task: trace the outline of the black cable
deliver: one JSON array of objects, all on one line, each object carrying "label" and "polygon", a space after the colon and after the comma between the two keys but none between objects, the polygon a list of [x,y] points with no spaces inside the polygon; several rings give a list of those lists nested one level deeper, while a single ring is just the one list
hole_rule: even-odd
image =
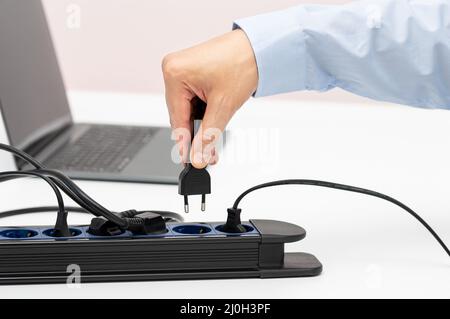
[{"label": "black cable", "polygon": [[51,179],[44,175],[35,172],[25,171],[15,171],[13,172],[1,172],[0,177],[10,178],[13,177],[37,177],[42,179],[48,183],[52,188],[56,196],[58,204],[57,211],[57,217],[54,228],[54,235],[57,237],[62,237],[71,236],[70,230],[67,224],[67,215],[68,213],[65,209],[63,198],[59,189]]},{"label": "black cable", "polygon": [[[72,191],[70,187],[68,187],[62,182],[58,180],[53,178],[53,182],[57,184],[57,186],[61,188],[64,192],[79,205],[92,214],[96,216],[101,216],[101,214],[97,212],[94,208],[84,201],[84,199],[79,197]],[[3,182],[21,177],[19,176],[15,176],[14,175],[10,176],[0,177],[0,183]],[[38,172],[37,170],[33,170],[31,171],[27,171],[30,172]]]},{"label": "black cable", "polygon": [[[71,198],[78,204],[96,216],[102,216],[121,227],[126,228],[128,224],[127,220],[120,217],[114,214],[91,198],[85,193],[71,180],[63,174],[55,170],[45,169],[43,165],[25,152],[12,146],[0,143],[0,149],[11,153],[29,163],[36,168],[35,172],[42,175],[46,175]],[[4,176],[3,181],[8,179]],[[0,182],[2,179],[0,176]]]},{"label": "black cable", "polygon": [[3,150],[12,153],[16,156],[20,158],[34,166],[37,169],[45,167],[41,164],[41,163],[25,152],[21,150],[6,144],[0,143],[0,150]]},{"label": "black cable", "polygon": [[[11,210],[0,212],[0,218],[4,218],[16,216],[21,215],[37,213],[53,212],[59,207],[55,206],[43,206],[39,207],[31,207]],[[66,211],[71,212],[90,214],[90,212],[89,212],[84,209],[80,207],[67,207],[66,205],[65,209]]]},{"label": "black cable", "polygon": [[[73,200],[85,210],[97,216],[102,216],[108,220],[121,228],[126,229],[129,227],[129,219],[113,212],[107,209],[94,200],[76,185],[72,180],[62,173],[55,170],[47,169],[38,161],[25,152],[12,146],[0,143],[0,150],[4,150],[9,152],[20,158],[35,167],[35,169],[27,172],[39,175],[46,176]],[[167,220],[182,220],[181,216],[175,213],[167,212],[159,212],[161,216]],[[0,182],[16,177],[17,175],[0,176]],[[144,221],[142,218],[141,220],[142,224]]]},{"label": "black cable", "polygon": [[424,226],[433,236],[450,257],[450,251],[443,241],[425,220],[420,217],[416,212],[401,202],[387,195],[374,191],[358,187],[330,182],[317,180],[301,179],[289,179],[287,180],[279,180],[258,185],[251,188],[242,193],[235,201],[233,206],[233,210],[238,210],[239,203],[245,196],[254,191],[259,189],[276,186],[297,184],[298,185],[307,185],[323,187],[342,190],[352,192],[364,194],[382,199],[390,202],[402,208],[410,214]]},{"label": "black cable", "polygon": [[102,216],[121,227],[125,228],[129,225],[126,220],[118,216],[109,210],[104,207],[94,200],[82,190],[69,178],[65,175],[60,172],[55,170],[45,169],[34,170],[34,172],[45,175],[49,177],[70,197],[79,205],[92,213],[97,216]]},{"label": "black cable", "polygon": [[[6,211],[0,212],[0,219],[3,218],[11,217],[20,215],[38,213],[53,212],[57,210],[59,206],[42,206],[40,207],[34,207],[24,208]],[[160,215],[168,222],[183,222],[184,218],[181,215],[174,212],[164,211],[159,211],[152,210],[148,211],[138,211],[137,214],[145,212],[150,212],[155,213]],[[92,213],[81,207],[69,206],[65,206],[65,210],[69,212],[81,213],[88,214]]]},{"label": "black cable", "polygon": [[[52,177],[54,181],[59,181],[58,186],[67,190],[66,194],[70,192],[75,194],[71,196],[77,203],[90,212],[94,211],[111,221],[115,223],[120,226],[126,227],[126,224],[124,224],[125,219],[124,219],[116,213],[110,211],[91,198],[91,197],[82,190],[69,178],[63,174],[59,172],[54,170],[44,169],[40,169],[32,171]],[[161,211],[149,210],[148,212],[152,212],[160,215],[165,218],[180,221],[184,219],[178,214],[173,212]],[[145,211],[139,211],[140,214]]]},{"label": "black cable", "polygon": [[21,171],[14,171],[12,172],[0,172],[0,178],[5,177],[14,177],[12,176],[21,177],[37,177],[42,179],[50,185],[54,192],[57,199],[58,207],[57,206],[58,212],[64,212],[65,208],[63,198],[60,191],[53,181],[51,179],[44,175],[35,172]]}]

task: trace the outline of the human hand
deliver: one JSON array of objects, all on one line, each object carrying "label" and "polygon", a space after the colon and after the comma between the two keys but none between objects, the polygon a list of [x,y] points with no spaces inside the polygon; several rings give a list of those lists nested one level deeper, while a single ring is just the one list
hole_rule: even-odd
[{"label": "human hand", "polygon": [[[256,90],[258,81],[257,67],[252,48],[243,30],[235,30],[201,44],[181,51],[169,54],[164,58],[162,64],[166,93],[166,100],[169,112],[171,125],[178,145],[180,155],[185,163],[190,156],[191,163],[197,168],[202,168],[209,164],[216,164],[218,157],[214,146],[219,139],[218,134],[223,132],[227,124],[235,113]],[[188,154],[191,137],[182,132],[191,132],[191,117],[193,102],[197,97],[206,102],[207,108],[200,128],[193,141],[190,154]]]}]

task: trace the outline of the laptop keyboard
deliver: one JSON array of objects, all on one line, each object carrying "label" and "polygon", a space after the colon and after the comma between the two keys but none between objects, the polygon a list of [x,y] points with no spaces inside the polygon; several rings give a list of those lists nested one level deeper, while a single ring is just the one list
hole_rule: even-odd
[{"label": "laptop keyboard", "polygon": [[65,146],[44,163],[48,168],[70,171],[119,173],[129,164],[134,157],[150,140],[156,131],[155,129],[146,127],[124,126],[95,125],[89,128],[81,137]]}]

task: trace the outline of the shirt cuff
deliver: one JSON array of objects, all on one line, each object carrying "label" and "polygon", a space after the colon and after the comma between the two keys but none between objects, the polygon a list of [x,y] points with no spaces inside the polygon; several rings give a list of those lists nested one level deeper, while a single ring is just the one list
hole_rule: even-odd
[{"label": "shirt cuff", "polygon": [[246,34],[250,42],[254,52],[258,69],[258,86],[254,96],[265,96],[293,91],[308,89],[306,82],[306,62],[305,41],[300,22],[301,8],[296,8],[297,10],[287,10],[274,12],[238,20],[234,22],[233,29],[242,29]]}]

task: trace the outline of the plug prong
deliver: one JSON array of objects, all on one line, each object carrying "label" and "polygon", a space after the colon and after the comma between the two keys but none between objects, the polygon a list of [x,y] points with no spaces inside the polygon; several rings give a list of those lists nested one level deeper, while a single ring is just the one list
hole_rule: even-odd
[{"label": "plug prong", "polygon": [[185,213],[189,213],[189,209],[188,196],[186,195],[184,195],[184,207]]},{"label": "plug prong", "polygon": [[201,201],[201,210],[204,211],[206,210],[206,203],[205,205],[206,199],[206,195],[204,194],[200,195],[202,196]]}]

